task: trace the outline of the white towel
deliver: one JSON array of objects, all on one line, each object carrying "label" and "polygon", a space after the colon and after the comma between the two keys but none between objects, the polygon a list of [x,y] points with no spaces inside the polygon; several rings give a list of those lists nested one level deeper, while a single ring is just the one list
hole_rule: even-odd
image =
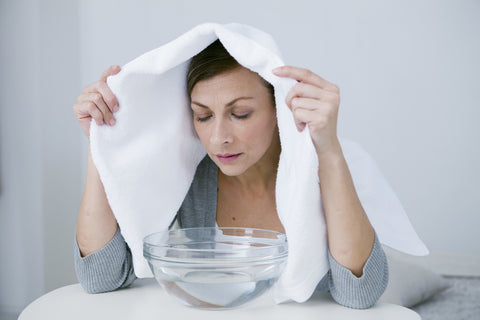
[{"label": "white towel", "polygon": [[[197,165],[207,153],[195,133],[185,88],[186,72],[190,59],[218,38],[227,50],[241,65],[256,72],[274,86],[279,130],[282,149],[279,164],[276,189],[277,210],[289,242],[289,254],[287,267],[275,287],[276,302],[291,300],[302,302],[309,298],[317,284],[328,270],[326,227],[322,210],[317,172],[318,162],[308,129],[298,133],[291,112],[285,103],[285,97],[296,81],[272,75],[272,68],[285,65],[271,36],[257,29],[239,24],[224,25],[208,23],[196,27],[171,42],[141,56],[122,67],[121,73],[108,78],[108,84],[118,99],[120,108],[116,115],[116,126],[98,126],[92,121],[90,136],[92,157],[105,188],[108,200],[118,222],[124,237],[132,252],[135,274],[140,278],[153,276],[142,254],[142,240],[145,235],[167,229],[180,207],[192,181]],[[416,255],[423,255],[429,252],[413,229],[400,203],[373,160],[355,143],[342,140],[342,148],[353,177],[360,200],[382,243],[400,251]]]}]

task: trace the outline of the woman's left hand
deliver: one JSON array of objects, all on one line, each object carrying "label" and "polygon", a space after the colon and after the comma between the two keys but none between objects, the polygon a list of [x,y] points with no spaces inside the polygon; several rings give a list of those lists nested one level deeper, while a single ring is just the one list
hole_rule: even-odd
[{"label": "woman's left hand", "polygon": [[291,109],[298,131],[303,131],[308,123],[309,132],[318,155],[338,150],[339,144],[337,133],[337,123],[339,104],[340,102],[339,89],[336,85],[329,82],[309,70],[291,66],[283,66],[273,70],[274,74],[280,77],[286,77],[295,79],[299,82],[290,90],[286,98],[286,104]]}]

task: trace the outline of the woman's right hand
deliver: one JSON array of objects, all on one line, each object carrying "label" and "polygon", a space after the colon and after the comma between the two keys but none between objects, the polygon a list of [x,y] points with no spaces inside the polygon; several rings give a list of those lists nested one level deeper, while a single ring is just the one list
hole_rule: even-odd
[{"label": "woman's right hand", "polygon": [[109,76],[117,74],[120,70],[120,68],[117,64],[106,69],[99,80],[92,84],[85,87],[81,95],[77,99],[77,103],[72,107],[75,114],[85,135],[89,138],[89,134],[91,119],[93,118],[98,125],[106,124],[112,126],[115,124],[115,119],[113,113],[118,111],[118,102],[115,96],[108,86],[106,81]]}]

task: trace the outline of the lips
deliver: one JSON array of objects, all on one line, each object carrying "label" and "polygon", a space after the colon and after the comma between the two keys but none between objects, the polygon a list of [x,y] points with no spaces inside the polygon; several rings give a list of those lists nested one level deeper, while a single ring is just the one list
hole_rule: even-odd
[{"label": "lips", "polygon": [[219,160],[220,161],[225,163],[234,161],[235,160],[242,154],[240,153],[236,154],[217,154],[215,155]]}]

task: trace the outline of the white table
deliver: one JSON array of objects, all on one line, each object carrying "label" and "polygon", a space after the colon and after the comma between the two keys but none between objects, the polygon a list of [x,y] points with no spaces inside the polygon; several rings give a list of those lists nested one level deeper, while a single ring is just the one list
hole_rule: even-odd
[{"label": "white table", "polygon": [[24,309],[18,320],[34,320],[42,319],[55,320],[59,319],[80,320],[111,319],[120,320],[133,319],[138,320],[159,319],[226,320],[248,319],[277,320],[285,319],[304,320],[314,319],[343,320],[353,319],[358,320],[366,319],[371,320],[379,319],[400,320],[420,320],[420,316],[412,310],[392,304],[379,303],[372,308],[365,310],[356,310],[340,306],[333,301],[329,294],[317,293],[306,303],[289,303],[276,305],[268,293],[249,305],[237,309],[216,311],[194,309],[182,305],[175,299],[167,294],[153,279],[138,280],[129,288],[102,294],[86,294],[79,284],[62,287],[39,298]]}]

